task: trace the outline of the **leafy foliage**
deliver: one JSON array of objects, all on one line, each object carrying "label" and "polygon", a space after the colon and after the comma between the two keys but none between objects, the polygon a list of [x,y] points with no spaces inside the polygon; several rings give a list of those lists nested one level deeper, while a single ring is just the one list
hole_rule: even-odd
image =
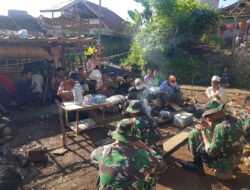
[{"label": "leafy foliage", "polygon": [[[127,60],[125,60],[125,64],[136,63],[143,67],[164,67],[164,65],[170,65],[170,62],[179,65],[178,63],[190,65],[190,60],[197,60],[197,58],[193,58],[192,55],[187,55],[185,50],[190,42],[195,42],[200,41],[201,37],[209,34],[217,30],[217,29],[221,23],[222,18],[220,14],[206,6],[200,4],[194,0],[135,0],[136,2],[140,2],[145,8],[144,12],[138,16],[136,12],[130,14],[132,18],[140,20],[141,28],[140,32],[138,32],[131,47],[131,50]],[[185,62],[179,60],[181,54],[185,55],[184,58]],[[142,19],[147,22],[142,23]]]}]

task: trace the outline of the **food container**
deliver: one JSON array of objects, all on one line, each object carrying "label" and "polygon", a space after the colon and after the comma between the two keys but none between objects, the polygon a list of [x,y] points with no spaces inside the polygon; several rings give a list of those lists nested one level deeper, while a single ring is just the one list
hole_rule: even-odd
[{"label": "food container", "polygon": [[91,102],[92,98],[92,96],[90,95],[86,95],[85,97],[84,95],[84,100],[83,100],[85,104],[91,104],[92,100]]},{"label": "food container", "polygon": [[193,123],[193,114],[186,112],[182,112],[177,114],[174,116],[174,125],[181,127],[187,126],[188,125],[192,123]]},{"label": "food container", "polygon": [[97,104],[101,104],[106,102],[107,97],[103,95],[99,94],[99,95],[92,96],[94,97],[92,99],[93,103]]}]

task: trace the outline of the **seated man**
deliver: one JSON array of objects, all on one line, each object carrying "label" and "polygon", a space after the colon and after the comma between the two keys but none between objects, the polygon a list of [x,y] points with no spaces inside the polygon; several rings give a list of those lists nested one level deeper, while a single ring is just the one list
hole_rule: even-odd
[{"label": "seated man", "polygon": [[223,110],[223,105],[221,105],[217,102],[213,102],[210,107],[202,116],[207,119],[201,121],[196,125],[196,129],[190,132],[189,137],[189,149],[192,155],[194,162],[181,161],[183,168],[190,169],[200,174],[204,174],[202,162],[206,163],[215,170],[215,176],[219,179],[223,180],[227,180],[232,179],[233,176],[232,173],[235,166],[242,153],[242,145],[244,142],[244,133],[241,125],[239,125],[238,121],[230,116],[226,116]]},{"label": "seated man", "polygon": [[162,105],[164,106],[168,103],[173,103],[180,104],[182,100],[182,98],[179,85],[178,84],[176,81],[176,77],[173,75],[171,75],[167,78],[169,79],[165,81],[160,85],[161,97]]},{"label": "seated man", "polygon": [[98,170],[97,189],[103,190],[106,189],[155,189],[157,181],[157,175],[165,171],[165,164],[162,157],[158,155],[155,151],[148,147],[142,142],[140,140],[140,135],[134,125],[133,121],[128,119],[124,119],[120,121],[116,129],[112,134],[113,138],[117,141],[111,144],[97,148],[91,154],[91,160],[98,165]]},{"label": "seated man", "polygon": [[154,86],[159,86],[160,84],[160,79],[158,70],[154,70],[152,84]]},{"label": "seated man", "polygon": [[220,104],[224,104],[223,105],[227,103],[227,95],[225,91],[220,85],[220,77],[216,76],[213,76],[211,81],[211,85],[213,86],[207,88],[206,90],[206,94],[208,99],[208,104],[214,101],[216,101]]},{"label": "seated man", "polygon": [[118,88],[118,93],[124,95],[126,94],[127,96],[131,83],[130,78],[128,74],[125,74],[122,78],[122,79],[123,80],[119,81]]},{"label": "seated man", "polygon": [[144,84],[150,86],[152,86],[152,82],[154,78],[152,71],[149,69],[147,70],[147,74],[144,78]]},{"label": "seated man", "polygon": [[19,106],[23,106],[29,103],[40,100],[39,99],[39,93],[34,93],[32,92],[35,87],[36,86],[32,86],[32,72],[29,70],[24,70],[22,74],[23,76],[22,80],[18,81],[17,85],[16,94],[17,105]]},{"label": "seated man", "polygon": [[137,100],[134,100],[130,102],[128,107],[126,110],[130,115],[131,119],[132,117],[135,122],[135,125],[137,130],[140,131],[141,136],[141,140],[148,146],[153,149],[159,153],[161,153],[163,152],[163,148],[161,144],[159,146],[157,143],[161,138],[159,127],[153,117],[149,116],[146,112],[146,107],[143,106],[141,101]]},{"label": "seated man", "polygon": [[134,86],[129,89],[128,95],[128,99],[131,100],[140,100],[147,99],[148,95],[148,91],[145,87],[143,82],[140,78],[136,78],[138,79],[135,79]]},{"label": "seated man", "polygon": [[116,73],[112,72],[111,74],[110,72],[110,77],[108,78],[106,82],[107,88],[108,91],[112,91],[111,94],[113,94],[111,95],[116,94],[118,88],[117,77]]},{"label": "seated man", "polygon": [[14,84],[11,78],[5,75],[0,74],[0,113],[4,113],[3,114],[7,113],[7,108],[10,104],[11,101],[14,100],[15,96],[16,89]]},{"label": "seated man", "polygon": [[62,102],[66,102],[73,101],[74,99],[73,95],[73,91],[72,91],[76,84],[76,81],[78,81],[78,77],[76,71],[75,73],[74,71],[69,73],[68,80],[61,82],[58,89],[57,94],[59,96],[62,98]]},{"label": "seated man", "polygon": [[103,86],[103,82],[101,70],[98,64],[91,72],[89,76],[89,79],[95,81],[96,83],[96,90],[100,90]]},{"label": "seated man", "polygon": [[[62,98],[62,102],[67,102],[74,101],[73,90],[78,80],[78,77],[77,72],[73,71],[71,72],[70,72],[68,77],[69,79],[65,81],[63,81],[60,85],[58,89],[57,95],[61,97]],[[71,121],[75,121],[76,119],[76,113],[74,112],[69,112],[68,115],[68,120]],[[80,113],[79,111],[79,119],[83,119],[87,117],[88,117],[89,113],[85,111],[81,111]]]},{"label": "seated man", "polygon": [[60,97],[56,95],[58,94],[57,93],[59,86],[61,83],[62,82],[66,80],[65,72],[64,68],[60,67],[59,67],[56,69],[56,73],[54,77],[52,77],[51,82],[51,100],[54,101],[56,99],[60,101],[62,101]]}]

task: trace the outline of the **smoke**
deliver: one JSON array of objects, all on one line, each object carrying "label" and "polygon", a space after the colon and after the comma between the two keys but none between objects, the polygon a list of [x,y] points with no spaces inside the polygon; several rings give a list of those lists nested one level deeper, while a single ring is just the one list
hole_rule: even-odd
[{"label": "smoke", "polygon": [[160,89],[159,87],[155,87],[149,86],[144,85],[144,89],[140,96],[139,95],[139,100],[142,102],[143,106],[144,109],[147,115],[151,117],[152,108],[149,104],[149,99],[151,99],[151,97],[156,96],[160,93]]}]

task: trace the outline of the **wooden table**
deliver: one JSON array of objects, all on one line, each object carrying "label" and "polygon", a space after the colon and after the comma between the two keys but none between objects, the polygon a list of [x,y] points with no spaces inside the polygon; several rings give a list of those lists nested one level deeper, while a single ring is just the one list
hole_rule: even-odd
[{"label": "wooden table", "polygon": [[[66,126],[72,128],[72,126],[69,126],[68,115],[69,112],[76,112],[76,120],[75,125],[76,131],[75,129],[76,135],[79,135],[80,130],[79,129],[79,112],[82,111],[89,111],[98,109],[102,110],[102,116],[101,123],[102,121],[102,126],[105,126],[105,107],[111,104],[109,103],[111,102],[107,102],[99,104],[93,104],[95,103],[87,104],[83,103],[82,105],[77,105],[73,103],[75,102],[63,102],[65,103],[61,103],[60,107],[63,112],[64,109],[66,121]],[[62,134],[63,145],[65,146],[66,144],[64,126],[61,125],[64,125],[62,121],[62,113],[61,111],[59,118],[60,116],[60,123],[63,135]]]}]

